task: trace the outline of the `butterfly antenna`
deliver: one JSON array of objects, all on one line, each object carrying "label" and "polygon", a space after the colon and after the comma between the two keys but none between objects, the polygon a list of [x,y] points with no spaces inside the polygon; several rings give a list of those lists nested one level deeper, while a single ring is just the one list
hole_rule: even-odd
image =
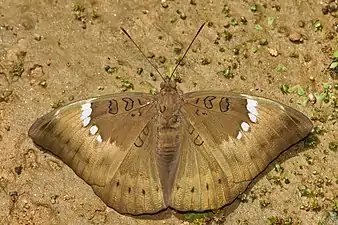
[{"label": "butterfly antenna", "polygon": [[199,34],[203,28],[205,24],[206,23],[203,23],[197,32],[190,44],[184,54],[183,57],[180,58],[174,69],[170,75],[169,80],[170,80],[172,76],[175,72],[178,67],[185,57],[192,45]]},{"label": "butterfly antenna", "polygon": [[124,28],[120,27],[121,29],[127,36],[137,48],[146,59],[150,65],[154,68],[163,80],[164,81],[165,81],[164,77],[162,75],[155,65],[149,60],[141,49],[131,37],[128,33]]}]

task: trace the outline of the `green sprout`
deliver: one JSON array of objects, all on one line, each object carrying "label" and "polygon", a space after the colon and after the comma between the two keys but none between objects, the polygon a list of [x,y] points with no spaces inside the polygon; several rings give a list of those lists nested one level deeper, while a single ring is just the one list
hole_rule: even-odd
[{"label": "green sprout", "polygon": [[288,70],[289,69],[285,66],[280,64],[281,65],[278,65],[275,67],[275,71],[278,72],[284,72]]},{"label": "green sprout", "polygon": [[256,24],[255,27],[256,30],[259,31],[263,30],[263,28],[260,24]]},{"label": "green sprout", "polygon": [[269,27],[270,26],[274,25],[275,19],[274,17],[268,17],[267,19]]},{"label": "green sprout", "polygon": [[125,91],[126,91],[130,89],[133,90],[134,88],[134,86],[130,81],[126,80],[122,80],[122,85],[121,86],[124,92]]},{"label": "green sprout", "polygon": [[118,69],[116,68],[118,67],[112,67],[108,65],[104,67],[104,69],[107,73],[112,74],[112,73],[116,73]]},{"label": "green sprout", "polygon": [[330,144],[328,146],[331,151],[336,152],[337,152],[338,148],[338,141],[333,141],[328,143]]},{"label": "green sprout", "polygon": [[218,74],[223,75],[225,78],[230,79],[234,78],[234,76],[231,68],[230,66],[228,67],[222,71],[218,72]]},{"label": "green sprout", "polygon": [[319,139],[317,135],[313,133],[311,133],[304,141],[304,147],[307,148],[315,148],[319,143]]},{"label": "green sprout", "polygon": [[300,193],[301,196],[304,197],[314,197],[315,195],[312,189],[311,189],[306,186],[302,187],[299,187],[298,189]]},{"label": "green sprout", "polygon": [[232,38],[232,35],[229,31],[225,30],[224,29],[223,35],[225,40],[228,41]]},{"label": "green sprout", "polygon": [[251,48],[251,50],[254,54],[255,53],[258,51],[258,48],[254,46]]},{"label": "green sprout", "polygon": [[334,103],[335,101],[335,94],[333,90],[333,86],[329,83],[324,83],[323,86],[323,91],[320,93],[314,93],[315,99],[316,97],[317,102],[322,103],[322,102],[327,103]]},{"label": "green sprout", "polygon": [[191,212],[193,213],[185,213],[184,216],[185,220],[186,220],[193,223],[193,224],[200,225],[205,224],[205,220],[209,217],[210,217],[210,213],[195,213]]},{"label": "green sprout", "polygon": [[257,12],[258,8],[256,4],[253,5],[252,4],[249,8],[249,12],[250,11],[254,13],[255,12]]},{"label": "green sprout", "polygon": [[155,88],[151,88],[149,92],[150,94],[155,95],[157,94],[157,89]]},{"label": "green sprout", "polygon": [[321,21],[316,20],[318,21],[316,21],[313,23],[313,27],[314,27],[316,31],[321,31],[323,29],[323,25],[319,22]]},{"label": "green sprout", "polygon": [[284,94],[289,94],[290,93],[289,90],[290,89],[289,85],[285,84],[282,84],[280,87],[280,89],[283,95]]},{"label": "green sprout", "polygon": [[141,75],[143,73],[143,69],[144,68],[140,67],[138,68],[137,69],[137,74]]},{"label": "green sprout", "polygon": [[230,24],[233,26],[237,26],[238,24],[238,22],[236,18],[231,18]]}]

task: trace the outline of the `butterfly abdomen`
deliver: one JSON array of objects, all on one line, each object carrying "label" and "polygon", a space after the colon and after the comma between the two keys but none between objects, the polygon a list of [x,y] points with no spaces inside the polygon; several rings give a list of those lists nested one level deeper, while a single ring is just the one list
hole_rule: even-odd
[{"label": "butterfly abdomen", "polygon": [[165,202],[169,202],[170,192],[175,174],[177,169],[179,149],[180,149],[180,129],[175,127],[176,128],[170,127],[158,127],[158,136],[156,154],[156,161],[160,177],[161,183],[164,188],[164,196]]}]

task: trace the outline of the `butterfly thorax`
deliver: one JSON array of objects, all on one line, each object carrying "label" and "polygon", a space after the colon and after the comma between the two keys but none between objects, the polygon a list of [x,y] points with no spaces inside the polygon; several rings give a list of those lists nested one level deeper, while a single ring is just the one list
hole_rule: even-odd
[{"label": "butterfly thorax", "polygon": [[177,89],[175,81],[166,81],[162,83],[161,84],[161,88],[160,92],[158,96],[158,103],[157,108],[159,112],[165,121],[161,121],[163,122],[167,122],[168,126],[170,122],[178,113],[182,103],[182,98]]},{"label": "butterfly thorax", "polygon": [[157,100],[157,108],[159,112],[157,133],[158,137],[157,148],[157,164],[159,171],[160,175],[160,179],[163,187],[165,187],[164,194],[166,203],[168,202],[173,181],[176,173],[178,162],[178,155],[180,147],[181,140],[180,139],[181,125],[180,110],[183,100],[176,87],[176,83],[173,81],[167,81],[161,84],[161,89]]}]

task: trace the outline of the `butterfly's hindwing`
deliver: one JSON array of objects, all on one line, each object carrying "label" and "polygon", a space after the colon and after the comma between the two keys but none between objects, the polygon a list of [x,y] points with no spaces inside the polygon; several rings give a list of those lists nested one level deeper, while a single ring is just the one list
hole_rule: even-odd
[{"label": "butterfly's hindwing", "polygon": [[103,96],[96,99],[89,99],[70,104],[47,114],[35,122],[29,131],[29,135],[36,144],[50,151],[59,157],[83,179],[92,186],[95,192],[106,204],[122,213],[136,214],[157,212],[166,207],[164,203],[162,189],[156,164],[155,154],[156,142],[156,106],[152,95],[143,93],[123,93],[113,95]]},{"label": "butterfly's hindwing", "polygon": [[[98,196],[105,196],[105,198],[100,197],[105,201],[107,205],[122,213],[135,214],[154,213],[166,208],[163,196],[163,188],[162,188],[156,163],[156,157],[154,149],[156,148],[156,133],[155,118],[153,118],[143,129],[137,139],[128,151],[125,157],[121,160],[119,167],[115,169],[114,176],[107,180],[106,186],[97,186],[93,185],[93,189]],[[109,166],[114,167],[114,163]]]},{"label": "butterfly's hindwing", "polygon": [[171,202],[171,207],[183,211],[192,210],[201,211],[218,208],[234,200],[239,194],[243,192],[254,177],[264,170],[271,161],[277,157],[280,153],[306,136],[312,129],[312,122],[301,113],[289,107],[274,101],[262,98],[223,92],[193,92],[184,95],[184,103],[182,107],[182,116],[186,122],[183,126],[184,138],[180,155],[179,164],[172,191]]},{"label": "butterfly's hindwing", "polygon": [[207,142],[200,135],[194,126],[188,121],[184,119],[182,126],[182,142],[179,154],[178,168],[177,170],[172,188],[171,195],[170,206],[175,209],[181,211],[201,211],[218,208],[224,205],[225,200],[229,194],[229,187],[227,178],[218,164],[215,158],[210,153]]}]

